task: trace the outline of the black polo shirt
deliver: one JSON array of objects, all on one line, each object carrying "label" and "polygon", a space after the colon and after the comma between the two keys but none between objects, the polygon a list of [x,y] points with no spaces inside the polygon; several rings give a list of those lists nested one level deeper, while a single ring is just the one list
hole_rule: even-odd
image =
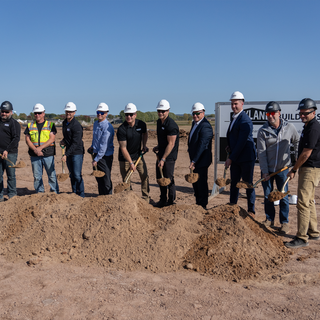
[{"label": "black polo shirt", "polygon": [[84,154],[84,147],[82,139],[83,135],[83,129],[80,123],[74,118],[69,123],[66,118],[63,122],[63,138],[65,142],[66,148],[66,156]]},{"label": "black polo shirt", "polygon": [[167,136],[176,136],[176,139],[174,147],[171,152],[166,159],[167,161],[174,160],[174,162],[177,158],[179,143],[179,128],[175,121],[168,116],[165,120],[163,124],[162,123],[160,119],[157,120],[157,135],[159,151],[158,155],[160,160],[162,158],[166,148],[168,144]]},{"label": "black polo shirt", "polygon": [[7,150],[9,154],[14,153],[12,154],[18,153],[18,146],[20,139],[21,128],[19,123],[14,119],[11,117],[9,120],[3,121],[0,120],[0,153],[2,153]]},{"label": "black polo shirt", "polygon": [[[142,134],[146,133],[147,130],[146,123],[140,120],[136,119],[133,127],[129,126],[129,125],[126,121],[118,128],[117,133],[117,137],[118,141],[127,141],[127,150],[130,155],[132,160],[137,160],[141,153]],[[119,147],[118,160],[121,161],[126,161],[122,153],[120,148]]]},{"label": "black polo shirt", "polygon": [[311,154],[309,158],[307,160],[302,166],[303,167],[313,167],[320,168],[320,125],[318,121],[314,118],[306,125],[304,125],[303,130],[301,134],[298,151],[298,155],[299,157],[302,152],[303,148],[313,149]]}]

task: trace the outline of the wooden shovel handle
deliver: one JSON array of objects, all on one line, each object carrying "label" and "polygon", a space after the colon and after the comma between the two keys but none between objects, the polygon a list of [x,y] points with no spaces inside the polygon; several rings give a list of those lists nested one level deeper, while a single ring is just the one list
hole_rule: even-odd
[{"label": "wooden shovel handle", "polygon": [[286,170],[287,168],[288,170],[288,166],[287,166],[283,168],[278,170],[278,171],[275,172],[269,175],[269,177],[271,177],[281,172]]},{"label": "wooden shovel handle", "polygon": [[[7,158],[5,157],[3,158],[14,166],[15,164]],[[2,157],[2,155],[0,152],[0,157]]]}]

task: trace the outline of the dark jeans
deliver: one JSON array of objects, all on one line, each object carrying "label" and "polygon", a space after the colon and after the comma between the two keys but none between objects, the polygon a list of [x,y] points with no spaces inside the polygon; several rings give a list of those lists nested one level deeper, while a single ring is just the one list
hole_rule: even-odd
[{"label": "dark jeans", "polygon": [[[241,179],[246,182],[253,183],[253,179],[254,167],[255,161],[239,163],[232,162],[230,170],[231,179],[230,196],[230,203],[237,204],[239,193],[239,189],[235,186]],[[255,213],[255,189],[246,189],[247,198],[248,212],[252,212]]]},{"label": "dark jeans", "polygon": [[208,203],[208,167],[196,168],[198,167],[196,167],[193,172],[199,174],[199,178],[197,182],[193,184],[194,193],[196,198],[196,204],[202,206],[205,210]]},{"label": "dark jeans", "polygon": [[[261,182],[264,190],[264,207],[266,215],[266,219],[270,221],[274,221],[275,217],[275,209],[274,202],[269,202],[268,197],[269,193],[274,190],[274,180],[276,183],[277,188],[280,192],[286,180],[289,169],[283,171],[272,177],[267,181]],[[281,224],[289,222],[288,218],[289,214],[289,200],[287,196],[280,200],[280,204],[279,219]],[[287,192],[288,190],[288,184],[286,184],[284,191]]]},{"label": "dark jeans", "polygon": [[[176,198],[176,189],[174,179],[174,173],[175,161],[166,161],[164,164],[163,170],[163,174],[165,178],[169,178],[171,181],[169,185],[167,186],[160,186],[160,201],[162,202],[166,202],[168,198],[168,203],[173,203]],[[156,163],[156,177],[157,179],[161,178],[161,176],[160,171],[158,167],[158,163]],[[167,194],[168,191],[168,196]]]},{"label": "dark jeans", "polygon": [[[15,168],[10,168],[9,166],[13,165],[12,164],[6,160],[0,158],[0,199],[3,199],[4,193],[3,175],[4,171],[6,171],[7,177],[7,193],[9,197],[10,198],[11,198],[16,195],[17,195],[16,188],[16,183]],[[16,153],[14,154],[8,154],[8,159],[14,163],[16,163],[17,158],[17,154]]]},{"label": "dark jeans", "polygon": [[69,171],[69,175],[71,182],[72,192],[82,197],[84,197],[84,183],[82,177],[83,154],[79,154],[77,155],[71,155],[67,157],[67,166]]},{"label": "dark jeans", "polygon": [[96,177],[97,183],[98,183],[98,187],[99,195],[108,195],[112,194],[112,189],[111,172],[113,160],[113,155],[109,156],[105,156],[101,159],[98,161],[97,168],[99,170],[105,172],[105,174],[103,177],[99,178]]}]

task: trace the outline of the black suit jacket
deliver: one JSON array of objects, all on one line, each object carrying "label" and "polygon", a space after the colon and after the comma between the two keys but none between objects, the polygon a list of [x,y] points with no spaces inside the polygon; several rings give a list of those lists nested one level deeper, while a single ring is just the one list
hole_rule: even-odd
[{"label": "black suit jacket", "polygon": [[[212,162],[212,144],[213,132],[212,127],[206,118],[204,118],[197,127],[194,132],[190,141],[190,136],[188,139],[188,150],[190,161],[195,162],[195,167],[198,168],[205,167],[209,167]],[[195,124],[195,123],[194,121],[192,124],[191,131]]]}]

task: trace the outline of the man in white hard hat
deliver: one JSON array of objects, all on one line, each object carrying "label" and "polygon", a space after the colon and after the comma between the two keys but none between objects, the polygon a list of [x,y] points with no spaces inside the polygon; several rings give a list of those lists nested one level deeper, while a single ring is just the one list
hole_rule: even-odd
[{"label": "man in white hard hat", "polygon": [[193,172],[199,174],[199,178],[197,182],[193,183],[193,187],[196,200],[196,204],[201,205],[205,210],[208,203],[208,168],[212,162],[212,144],[213,132],[212,127],[208,120],[205,117],[205,109],[202,103],[197,102],[192,107],[191,114],[192,112],[193,120],[192,125],[188,140],[188,150],[190,161],[189,168],[193,170]]},{"label": "man in white hard hat", "polygon": [[93,132],[93,136],[92,143],[88,150],[89,153],[93,154],[93,159],[92,164],[94,167],[97,166],[97,169],[104,172],[106,174],[102,177],[96,177],[98,185],[99,195],[108,195],[112,194],[112,189],[111,172],[113,160],[114,147],[113,143],[114,133],[114,129],[107,119],[109,108],[106,103],[102,102],[98,106],[96,110],[98,120],[94,122]]},{"label": "man in white hard hat", "polygon": [[4,193],[3,174],[6,170],[7,180],[7,192],[9,199],[17,195],[16,186],[16,179],[15,170],[8,161],[9,160],[15,164],[17,159],[18,153],[18,147],[20,139],[21,128],[19,123],[14,119],[12,117],[13,111],[13,107],[10,101],[4,101],[1,105],[0,133],[0,154],[1,152],[0,161],[0,202],[4,201]]},{"label": "man in white hard hat", "polygon": [[[293,124],[291,124],[281,118],[281,107],[276,101],[270,101],[265,108],[267,119],[263,126],[259,129],[257,137],[257,146],[260,169],[261,169],[261,176],[266,180],[262,182],[262,184],[264,191],[264,207],[266,216],[266,220],[261,223],[269,227],[274,227],[275,211],[274,201],[273,203],[268,200],[269,193],[273,191],[274,180],[278,190],[281,190],[286,180],[289,169],[284,170],[271,177],[269,175],[291,165],[290,143],[294,145],[295,155],[294,160],[296,160],[298,149],[299,139],[299,135]],[[280,200],[279,213],[279,218],[281,226],[280,232],[286,234],[289,230],[289,200],[287,196]],[[285,191],[288,192],[288,183],[285,186]]]},{"label": "man in white hard hat", "polygon": [[[239,190],[236,186],[241,179],[244,181],[252,184],[253,180],[254,167],[256,158],[256,148],[254,142],[252,133],[253,127],[252,122],[248,115],[243,111],[244,97],[242,93],[236,90],[231,96],[230,100],[231,102],[231,108],[233,112],[232,118],[227,133],[227,139],[228,145],[226,149],[229,154],[229,158],[226,160],[225,165],[228,169],[230,167],[231,180],[230,193],[230,203],[236,204],[238,200]],[[246,189],[248,209],[249,215],[250,213],[253,217],[255,213],[255,189],[253,188]]]},{"label": "man in white hard hat", "polygon": [[72,102],[68,102],[64,109],[66,117],[63,123],[63,140],[61,140],[60,144],[62,148],[66,148],[65,154],[62,158],[62,161],[66,162],[68,167],[72,190],[72,192],[82,197],[85,197],[84,190],[84,183],[82,177],[82,169],[84,150],[83,139],[82,141],[83,133],[83,129],[81,125],[75,117],[76,109],[77,111],[76,105]]},{"label": "man in white hard hat", "polygon": [[[142,152],[147,152],[148,150],[147,145],[148,135],[146,123],[141,120],[136,119],[137,115],[137,107],[132,103],[130,103],[125,106],[124,112],[125,116],[125,120],[117,130],[117,137],[119,144],[119,152],[118,157],[120,165],[120,170],[123,180],[124,181],[128,171],[131,170],[135,171],[135,164]],[[146,164],[144,158],[142,157],[137,166],[137,170],[141,180],[141,186],[142,198],[149,203],[149,179]],[[130,183],[129,179],[128,183]]]},{"label": "man in white hard hat", "polygon": [[169,113],[170,105],[167,100],[161,100],[157,106],[157,110],[159,119],[157,121],[157,135],[158,145],[152,149],[157,153],[158,159],[156,169],[156,175],[157,179],[161,178],[159,167],[162,167],[164,177],[169,178],[171,182],[168,186],[160,186],[160,201],[154,205],[160,207],[174,204],[174,200],[176,199],[176,189],[174,179],[174,172],[175,162],[177,158],[179,143],[179,127],[173,119],[169,117]]},{"label": "man in white hard hat", "polygon": [[47,173],[51,192],[59,193],[59,189],[54,165],[55,145],[55,138],[57,131],[53,122],[45,120],[45,109],[43,105],[38,103],[34,106],[33,111],[36,122],[29,123],[24,133],[26,142],[29,148],[28,154],[29,152],[34,178],[34,187],[37,193],[41,193],[45,192],[42,176],[44,167]]}]

